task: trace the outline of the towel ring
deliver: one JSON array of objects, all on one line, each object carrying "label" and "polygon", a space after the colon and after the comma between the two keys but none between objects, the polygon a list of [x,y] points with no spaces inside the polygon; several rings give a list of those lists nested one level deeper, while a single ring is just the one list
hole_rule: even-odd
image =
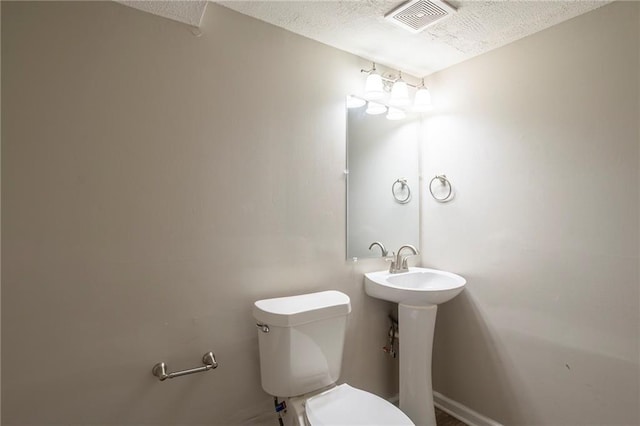
[{"label": "towel ring", "polygon": [[[429,190],[432,196],[437,202],[444,203],[450,201],[452,193],[452,186],[450,182],[447,178],[443,173],[442,175],[436,175],[429,183]],[[435,180],[439,180],[441,184],[448,187],[448,192],[445,197],[440,198],[435,195],[432,188],[433,183]]]},{"label": "towel ring", "polygon": [[[398,178],[392,185],[391,191],[395,201],[401,204],[405,204],[409,202],[411,198],[411,191],[406,178]],[[407,194],[405,198],[400,198],[396,193],[396,187],[399,183],[401,185],[400,189],[404,189],[406,186]]]}]

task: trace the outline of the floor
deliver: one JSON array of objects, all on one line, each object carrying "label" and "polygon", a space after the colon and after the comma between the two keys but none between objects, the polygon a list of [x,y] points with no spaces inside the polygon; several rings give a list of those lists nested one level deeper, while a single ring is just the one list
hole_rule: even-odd
[{"label": "floor", "polygon": [[437,426],[467,426],[466,424],[457,419],[441,410],[436,407],[436,420]]}]

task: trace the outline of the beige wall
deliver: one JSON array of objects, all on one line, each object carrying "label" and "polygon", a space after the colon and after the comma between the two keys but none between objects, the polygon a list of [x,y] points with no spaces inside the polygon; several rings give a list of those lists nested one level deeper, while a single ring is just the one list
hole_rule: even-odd
[{"label": "beige wall", "polygon": [[468,288],[458,298],[441,307],[437,323],[434,354],[434,387],[439,392],[505,424],[569,425],[602,424],[639,424],[639,230],[639,93],[640,3],[617,2],[429,77],[432,93],[441,110],[427,119],[423,163],[426,178],[445,172],[458,191],[454,202],[440,205],[425,196],[423,207],[423,265],[459,272],[468,279]]},{"label": "beige wall", "polygon": [[[253,300],[325,289],[340,289],[351,296],[353,305],[342,377],[352,384],[388,397],[397,392],[393,363],[382,354],[389,305],[364,296],[361,270],[382,269],[384,262],[375,259],[354,265],[345,263],[345,95],[361,85],[360,68],[368,64],[355,57],[211,4],[204,18],[201,37],[195,37],[187,26],[146,14],[112,2],[2,2],[2,236],[4,269],[2,273],[2,415],[4,424],[238,424],[270,411],[271,400],[260,388],[256,329],[250,312]],[[221,365],[216,371],[159,383],[149,372],[156,362],[167,361],[170,370],[198,366],[203,352],[214,350]]]}]

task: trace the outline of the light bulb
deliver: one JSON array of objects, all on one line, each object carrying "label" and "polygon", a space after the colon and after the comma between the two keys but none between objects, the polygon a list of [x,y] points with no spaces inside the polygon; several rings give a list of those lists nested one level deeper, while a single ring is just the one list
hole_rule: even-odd
[{"label": "light bulb", "polygon": [[433,107],[429,90],[425,87],[422,87],[416,92],[414,100],[414,105],[413,109],[417,112],[425,112],[430,111]]},{"label": "light bulb", "polygon": [[358,108],[364,106],[367,102],[363,99],[352,95],[348,95],[350,96],[347,96],[346,104],[347,108],[351,109],[352,108]]},{"label": "light bulb", "polygon": [[365,112],[368,114],[373,115],[377,115],[385,113],[387,111],[387,107],[385,105],[375,102],[369,102],[367,108]]},{"label": "light bulb", "polygon": [[383,84],[382,77],[378,74],[372,71],[367,77],[364,92],[364,96],[366,99],[373,100],[381,99],[384,95]]},{"label": "light bulb", "polygon": [[404,106],[409,105],[410,101],[408,93],[408,86],[401,78],[393,84],[389,101],[389,105],[398,106]]},{"label": "light bulb", "polygon": [[397,108],[391,107],[390,107],[386,116],[387,120],[401,120],[405,118],[406,118],[406,113],[402,110]]}]

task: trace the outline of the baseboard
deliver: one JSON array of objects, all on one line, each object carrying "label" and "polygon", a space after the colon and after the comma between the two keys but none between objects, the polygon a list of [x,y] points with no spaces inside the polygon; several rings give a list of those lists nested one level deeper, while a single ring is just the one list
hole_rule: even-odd
[{"label": "baseboard", "polygon": [[[439,393],[434,391],[434,405],[441,410],[470,426],[503,426],[503,425],[487,417],[482,415],[458,402],[451,399]],[[397,394],[387,399],[387,400],[396,406],[399,406],[399,395]]]},{"label": "baseboard", "polygon": [[433,393],[434,397],[434,405],[443,411],[470,426],[502,426],[501,424],[469,408],[462,404],[434,391]]}]

